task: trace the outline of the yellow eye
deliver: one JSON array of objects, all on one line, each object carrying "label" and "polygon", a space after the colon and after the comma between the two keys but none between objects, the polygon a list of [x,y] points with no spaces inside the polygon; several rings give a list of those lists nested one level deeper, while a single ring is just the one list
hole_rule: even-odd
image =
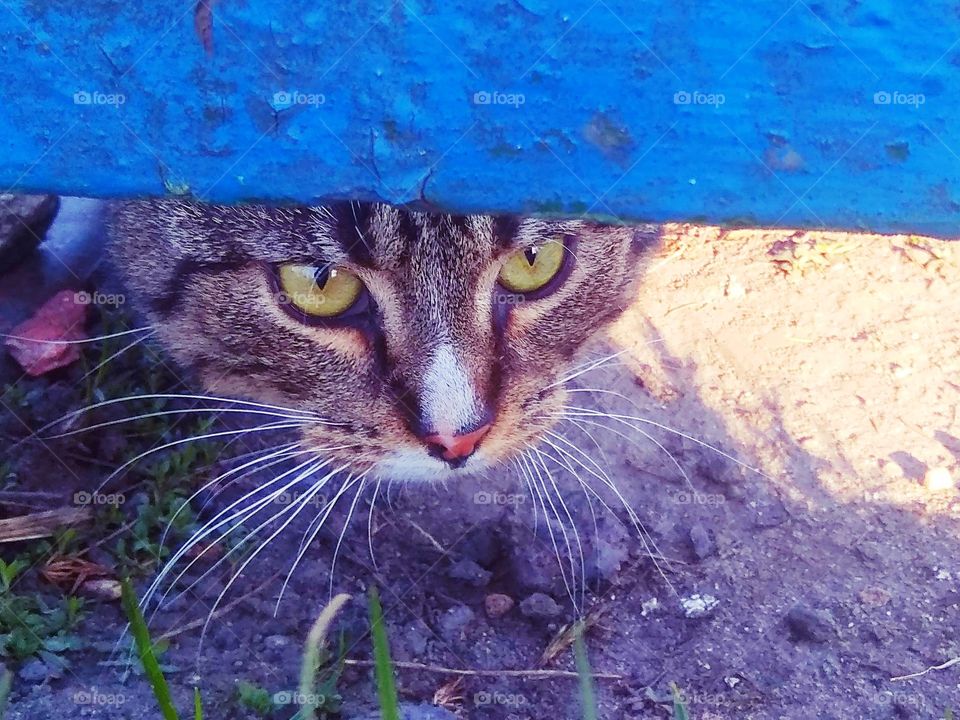
[{"label": "yellow eye", "polygon": [[305,264],[288,263],[279,267],[278,275],[281,294],[281,302],[288,303],[310,317],[330,318],[340,315],[350,309],[360,296],[364,286],[361,280],[354,274],[346,269],[333,266],[316,266]]},{"label": "yellow eye", "polygon": [[559,273],[564,264],[565,246],[563,242],[558,240],[552,240],[540,245],[521,249],[514,252],[508,257],[499,274],[499,281],[507,290],[518,293],[530,293],[542,288]]}]

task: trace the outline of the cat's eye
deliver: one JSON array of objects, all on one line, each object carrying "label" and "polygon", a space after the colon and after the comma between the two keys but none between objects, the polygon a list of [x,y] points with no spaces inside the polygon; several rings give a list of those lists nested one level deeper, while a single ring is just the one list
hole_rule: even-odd
[{"label": "cat's eye", "polygon": [[499,283],[509,291],[522,294],[533,293],[546,287],[560,272],[565,265],[566,248],[563,240],[551,240],[540,245],[523,248],[515,251],[508,257],[503,265],[498,278]]},{"label": "cat's eye", "polygon": [[364,286],[361,280],[353,273],[343,268],[329,265],[317,266],[306,264],[288,263],[278,267],[277,276],[282,303],[288,304],[305,315],[314,318],[333,318],[342,315],[352,308],[362,294]]}]

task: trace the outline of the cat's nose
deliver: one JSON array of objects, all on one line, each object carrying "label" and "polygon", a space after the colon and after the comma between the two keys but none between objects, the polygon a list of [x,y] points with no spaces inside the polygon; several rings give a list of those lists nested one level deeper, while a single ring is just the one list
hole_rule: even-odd
[{"label": "cat's nose", "polygon": [[488,422],[475,430],[462,434],[433,434],[425,436],[424,440],[430,449],[431,455],[441,458],[455,468],[461,467],[474,452],[481,441],[489,431],[491,426]]}]

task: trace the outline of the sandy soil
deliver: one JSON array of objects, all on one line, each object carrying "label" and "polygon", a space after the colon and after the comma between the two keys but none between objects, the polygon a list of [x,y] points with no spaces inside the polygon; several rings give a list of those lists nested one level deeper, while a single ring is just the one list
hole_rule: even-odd
[{"label": "sandy soil", "polygon": [[[692,717],[707,720],[793,718],[943,718],[948,706],[960,711],[960,664],[907,680],[891,680],[960,657],[960,297],[960,246],[919,238],[667,226],[652,234],[645,281],[634,305],[592,354],[620,356],[579,378],[570,404],[583,408],[560,425],[568,465],[613,509],[591,508],[572,474],[555,465],[555,477],[579,529],[590,582],[584,611],[592,623],[587,644],[594,671],[620,677],[598,681],[602,718],[668,718],[671,682],[680,687]],[[456,716],[509,720],[578,717],[576,679],[509,678],[502,670],[573,669],[569,648],[543,661],[544,651],[574,614],[558,569],[547,525],[513,472],[447,488],[396,488],[378,503],[372,522],[376,569],[367,552],[367,504],[359,507],[334,571],[334,589],[361,595],[371,581],[381,585],[396,659],[432,667],[399,670],[399,690],[409,701],[430,702],[444,686]],[[311,620],[327,600],[330,565],[345,507],[298,570],[275,618],[276,581],[214,618],[201,648],[198,627],[177,633],[167,657],[182,707],[195,683],[201,685],[213,718],[249,718],[230,701],[237,679],[255,681],[275,692],[295,687],[300,646]],[[63,678],[17,682],[10,718],[155,718],[150,695],[138,677],[121,684],[103,646],[89,646]],[[226,600],[239,598],[287,567],[302,535],[284,534],[257,558]],[[158,615],[157,632],[204,618],[224,584],[218,577]],[[343,718],[361,717],[375,702],[368,670],[349,666],[339,687],[345,696]],[[113,640],[121,624],[118,607],[104,602],[84,626],[91,641]],[[356,660],[369,658],[362,604],[356,602],[342,618]],[[603,467],[646,530],[642,538],[593,463]],[[517,606],[496,619],[485,611],[485,599],[494,592],[512,597]],[[76,701],[92,688],[124,698],[110,707]],[[450,692],[452,676],[437,667],[490,671],[465,678]],[[574,445],[592,459],[576,464]]]}]

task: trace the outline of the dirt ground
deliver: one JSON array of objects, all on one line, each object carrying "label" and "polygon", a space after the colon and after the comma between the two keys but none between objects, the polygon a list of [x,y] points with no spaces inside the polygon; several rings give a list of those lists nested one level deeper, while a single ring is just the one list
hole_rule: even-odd
[{"label": "dirt ground", "polygon": [[[671,685],[678,687],[692,719],[711,720],[944,718],[960,709],[960,663],[908,679],[893,680],[960,657],[960,245],[923,238],[667,226],[651,231],[652,245],[637,301],[592,352],[594,358],[622,354],[575,380],[571,416],[560,424],[553,449],[611,508],[580,491],[573,473],[556,466],[554,476],[579,530],[587,572],[588,653],[598,684],[601,718],[672,718]],[[518,671],[572,671],[571,650],[546,651],[575,613],[561,576],[547,522],[511,468],[482,479],[444,487],[394,485],[379,498],[370,524],[375,566],[368,548],[368,497],[357,506],[333,572],[334,590],[357,596],[340,619],[352,659],[339,683],[344,718],[366,717],[375,706],[363,597],[372,582],[381,590],[395,660],[427,666],[397,669],[400,695],[413,704],[445,698],[448,712],[411,708],[409,718],[579,719],[577,677],[536,678]],[[313,619],[328,600],[331,561],[350,503],[344,501],[298,567],[275,616],[273,605],[310,518],[279,535],[246,569],[201,637],[201,626],[226,582],[218,572],[156,614],[154,633],[175,632],[163,657],[180,707],[188,707],[194,685],[200,687],[211,719],[261,717],[235,701],[242,680],[280,694],[296,687],[302,642]],[[61,673],[7,660],[15,676],[9,718],[159,718],[145,681],[135,674],[123,681],[112,649],[124,622],[117,602],[93,602],[79,630],[84,642]],[[96,483],[110,470],[68,459],[80,477],[64,481],[63,450],[20,446],[5,449],[22,465],[17,492],[43,491],[68,498],[80,482]],[[43,417],[72,410],[71,376],[53,375],[31,383],[43,389]],[[508,596],[516,605],[500,616],[486,608],[491,594]],[[7,417],[0,443],[14,443],[26,432]],[[602,477],[600,466],[634,511],[641,533]],[[20,302],[0,318],[0,333],[29,310]],[[11,360],[3,357],[0,380],[20,378]],[[214,498],[208,512],[225,507],[235,494]],[[268,717],[289,718],[296,709],[286,705]],[[5,502],[0,508],[7,516],[25,509]],[[257,449],[246,441],[231,447],[231,453]],[[575,446],[591,458],[577,465]],[[571,567],[561,540],[562,567]],[[0,547],[4,558],[21,548]]]}]

